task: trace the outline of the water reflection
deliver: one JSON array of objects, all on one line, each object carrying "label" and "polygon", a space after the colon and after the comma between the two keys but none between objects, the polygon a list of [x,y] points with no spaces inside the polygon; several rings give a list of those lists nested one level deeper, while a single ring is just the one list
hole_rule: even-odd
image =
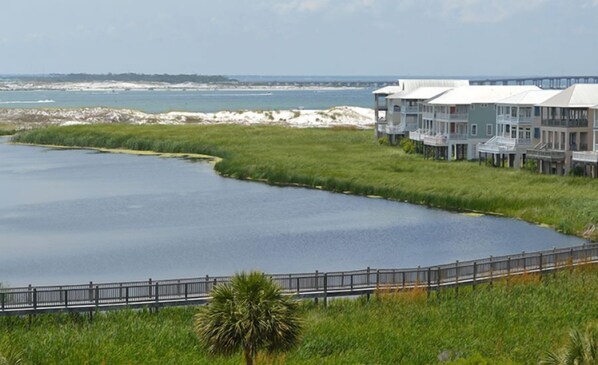
[{"label": "water reflection", "polygon": [[96,281],[157,279],[209,275],[226,275],[244,269],[259,269],[271,272],[299,272],[319,270],[344,270],[371,267],[410,267],[505,254],[581,244],[583,240],[518,221],[493,217],[472,217],[406,204],[297,188],[282,188],[224,178],[216,175],[208,163],[189,163],[185,160],[115,154],[104,154],[79,150],[54,150],[0,143],[0,281],[11,285],[72,283]]}]

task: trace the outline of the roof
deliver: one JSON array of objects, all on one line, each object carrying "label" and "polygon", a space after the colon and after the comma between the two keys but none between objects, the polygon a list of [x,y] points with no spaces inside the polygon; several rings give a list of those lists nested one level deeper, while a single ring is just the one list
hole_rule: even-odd
[{"label": "roof", "polygon": [[393,94],[387,97],[387,99],[401,99],[422,100],[426,100],[437,96],[449,90],[453,89],[453,87],[421,87],[409,92],[404,92]]},{"label": "roof", "polygon": [[453,89],[435,98],[428,101],[429,104],[436,105],[466,105],[484,103],[494,103],[506,98],[525,91],[536,90],[541,90],[535,86],[510,86],[488,85],[476,85],[474,86],[466,86]]},{"label": "roof", "polygon": [[380,89],[378,89],[372,92],[374,94],[381,94],[388,95],[400,92],[402,90],[401,86],[395,85],[391,86],[387,86]]},{"label": "roof", "polygon": [[531,106],[539,104],[556,95],[562,91],[560,90],[530,90],[508,97],[497,102],[497,104],[506,105],[526,105]]},{"label": "roof", "polygon": [[548,99],[540,104],[541,106],[552,107],[569,107],[588,108],[598,104],[598,84],[575,84]]},{"label": "roof", "polygon": [[458,87],[470,85],[468,80],[437,79],[398,79],[398,85],[384,87],[384,88],[373,91],[374,94],[394,94],[402,92],[408,93],[417,89],[421,87]]}]

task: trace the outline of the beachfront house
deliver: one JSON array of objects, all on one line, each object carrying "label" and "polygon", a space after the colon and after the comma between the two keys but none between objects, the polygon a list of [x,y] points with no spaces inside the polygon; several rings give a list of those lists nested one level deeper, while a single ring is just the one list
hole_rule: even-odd
[{"label": "beachfront house", "polygon": [[[414,131],[418,128],[419,112],[419,103],[451,88],[469,85],[469,80],[446,80],[424,79],[411,79],[409,80],[399,80],[398,90],[395,86],[391,86],[374,91],[375,101],[375,108],[381,111],[383,107],[385,114],[384,120],[380,120],[376,113],[376,135],[378,138],[387,137],[390,143],[394,144],[401,138],[408,136],[408,133]],[[424,88],[432,88],[435,90],[427,90],[416,94],[416,91]],[[389,95],[389,91],[395,91]]]},{"label": "beachfront house", "polygon": [[515,167],[523,167],[526,157],[526,151],[540,142],[540,109],[537,105],[558,94],[560,90],[530,90],[511,96],[496,103],[496,117],[495,136],[489,140],[478,144],[478,156],[480,160],[490,161],[492,166]]},{"label": "beachfront house", "polygon": [[422,130],[426,132],[422,135],[417,133],[415,138],[422,138],[424,156],[437,159],[454,160],[466,159],[470,160],[478,157],[477,149],[478,143],[485,142],[494,136],[494,129],[496,122],[496,111],[495,106],[498,101],[525,91],[540,90],[537,86],[497,86],[478,85],[474,86],[465,86],[452,89],[436,97],[421,103]]},{"label": "beachfront house", "polygon": [[377,90],[373,91],[374,99],[375,128],[375,134],[376,138],[381,138],[387,135],[387,120],[388,102],[386,98],[390,95],[402,91],[401,87],[398,85],[393,85],[391,86],[387,86]]},{"label": "beachfront house", "polygon": [[593,115],[593,123],[592,135],[589,140],[592,142],[592,151],[573,151],[572,155],[573,164],[581,168],[585,176],[589,176],[594,178],[598,178],[598,105],[590,108]]},{"label": "beachfront house", "polygon": [[[538,170],[543,173],[561,175],[568,174],[573,166],[573,152],[589,152],[595,149],[593,138],[593,124],[588,121],[594,121],[594,115],[597,110],[593,108],[598,102],[598,84],[575,84],[543,102],[539,104],[541,115],[541,123],[540,128],[541,138],[539,143],[532,148],[527,150],[527,158],[536,161]],[[576,154],[580,160],[584,154]]]}]

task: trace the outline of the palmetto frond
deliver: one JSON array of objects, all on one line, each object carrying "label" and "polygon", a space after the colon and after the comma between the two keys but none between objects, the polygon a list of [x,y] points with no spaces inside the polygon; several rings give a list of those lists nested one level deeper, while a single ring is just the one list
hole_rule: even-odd
[{"label": "palmetto frond", "polygon": [[198,312],[195,319],[195,329],[199,337],[212,354],[229,355],[243,351],[248,362],[248,357],[252,359],[262,350],[273,353],[286,351],[294,347],[298,343],[301,324],[297,314],[297,304],[282,294],[281,289],[269,278],[258,272],[236,274],[230,284],[221,284],[214,288],[210,304]]}]

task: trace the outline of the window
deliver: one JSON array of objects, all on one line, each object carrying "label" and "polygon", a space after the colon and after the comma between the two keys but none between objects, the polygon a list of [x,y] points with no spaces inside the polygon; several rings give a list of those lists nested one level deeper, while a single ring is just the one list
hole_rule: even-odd
[{"label": "window", "polygon": [[536,116],[536,117],[540,116],[540,107],[536,106],[535,108],[534,106],[534,116]]},{"label": "window", "polygon": [[477,124],[472,124],[471,127],[471,135],[473,136],[477,136]]},{"label": "window", "polygon": [[488,124],[487,126],[486,124],[486,135],[489,136],[493,135],[493,126],[492,124]]}]

